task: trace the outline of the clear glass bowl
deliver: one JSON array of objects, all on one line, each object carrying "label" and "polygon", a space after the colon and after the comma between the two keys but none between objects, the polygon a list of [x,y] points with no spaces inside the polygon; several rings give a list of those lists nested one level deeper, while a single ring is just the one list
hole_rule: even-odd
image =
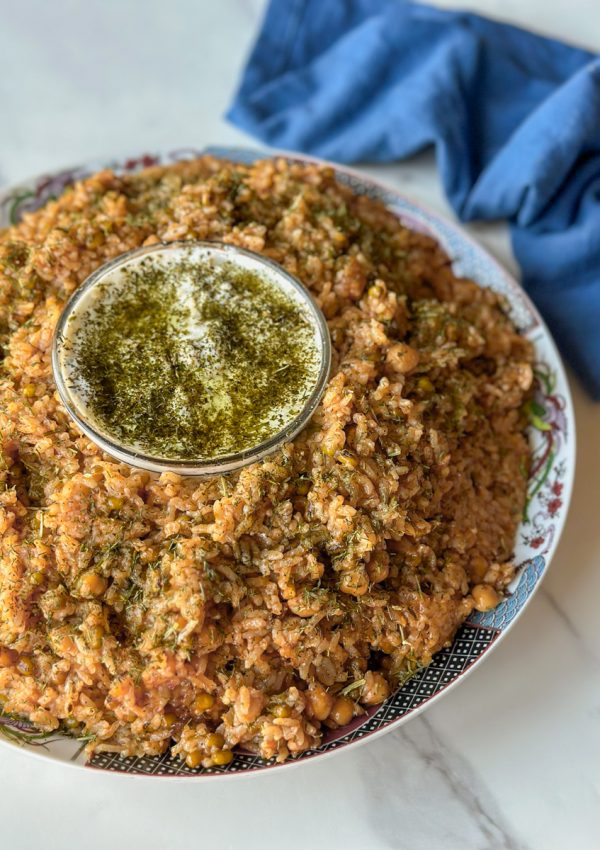
[{"label": "clear glass bowl", "polygon": [[[217,242],[180,241],[153,245],[128,252],[100,267],[75,291],[65,306],[55,329],[52,347],[52,365],[58,393],[67,411],[83,433],[104,451],[119,461],[158,473],[168,471],[191,476],[210,476],[228,473],[263,459],[291,440],[303,429],[314,413],[326,387],[331,365],[331,342],[326,320],[318,305],[301,282],[276,263],[258,254],[232,245]],[[239,452],[208,459],[175,459],[153,456],[118,442],[113,435],[103,431],[97,422],[93,422],[77,395],[70,389],[65,367],[68,362],[66,325],[95,287],[120,268],[147,256],[175,252],[187,256],[195,250],[218,263],[226,262],[257,273],[266,278],[285,293],[301,300],[313,325],[320,353],[320,365],[313,388],[301,411],[280,430],[267,440]]]}]

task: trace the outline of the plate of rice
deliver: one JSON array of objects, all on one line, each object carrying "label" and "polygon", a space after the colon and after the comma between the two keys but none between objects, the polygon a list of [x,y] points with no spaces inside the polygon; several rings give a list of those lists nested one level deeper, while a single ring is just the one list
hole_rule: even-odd
[{"label": "plate of rice", "polygon": [[[137,775],[198,778],[235,776],[307,762],[390,731],[422,711],[482,662],[523,611],[551,561],[566,517],[576,461],[573,410],[563,366],[546,326],[520,286],[456,225],[350,169],[289,154],[213,148],[105,161],[31,180],[0,195],[0,327],[3,361],[0,377],[0,742],[74,766]],[[259,253],[302,281],[322,310],[332,339],[332,368],[323,398],[307,427],[275,453],[232,474],[203,479],[145,471],[114,460],[81,433],[59,400],[50,366],[54,328],[69,297],[101,265],[141,246],[185,240],[217,241]]]}]

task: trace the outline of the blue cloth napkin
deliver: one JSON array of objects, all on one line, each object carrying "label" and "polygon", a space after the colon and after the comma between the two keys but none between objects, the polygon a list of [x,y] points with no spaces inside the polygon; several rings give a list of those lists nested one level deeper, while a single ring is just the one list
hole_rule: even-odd
[{"label": "blue cloth napkin", "polygon": [[302,151],[342,162],[398,160],[434,144],[445,191],[456,213],[463,220],[508,218],[524,284],[546,319],[563,351],[594,397],[600,399],[600,59],[588,52],[465,12],[450,12],[399,0],[272,0],[228,118],[271,146]]}]

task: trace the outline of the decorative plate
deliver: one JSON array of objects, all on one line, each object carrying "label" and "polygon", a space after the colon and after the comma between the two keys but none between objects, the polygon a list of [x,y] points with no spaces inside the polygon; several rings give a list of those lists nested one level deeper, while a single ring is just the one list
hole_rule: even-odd
[{"label": "decorative plate", "polygon": [[[328,733],[320,746],[282,764],[274,764],[249,753],[238,752],[232,763],[225,767],[191,769],[167,755],[160,757],[124,758],[109,754],[98,754],[86,763],[81,742],[63,736],[38,733],[26,724],[0,715],[3,743],[22,746],[28,752],[77,766],[138,775],[199,778],[242,775],[261,770],[280,769],[321,757],[394,729],[432,704],[482,662],[520,616],[536,590],[554,554],[566,518],[575,468],[575,429],[572,403],[563,365],[549,332],[531,301],[514,279],[481,247],[453,223],[355,171],[334,165],[338,177],[356,191],[381,200],[410,228],[432,235],[452,259],[455,272],[505,296],[512,318],[521,333],[532,341],[536,352],[535,395],[531,408],[530,440],[534,451],[525,517],[518,530],[514,556],[518,569],[506,599],[490,613],[473,613],[457,633],[452,646],[437,653],[430,666],[415,673],[390,699],[342,729]],[[0,228],[18,221],[24,213],[37,209],[75,181],[108,167],[125,174],[152,165],[168,164],[205,153],[242,162],[250,162],[265,155],[256,151],[215,147],[202,150],[187,149],[120,160],[93,162],[84,166],[35,178],[0,194]],[[292,154],[284,154],[288,159],[309,160]]]}]

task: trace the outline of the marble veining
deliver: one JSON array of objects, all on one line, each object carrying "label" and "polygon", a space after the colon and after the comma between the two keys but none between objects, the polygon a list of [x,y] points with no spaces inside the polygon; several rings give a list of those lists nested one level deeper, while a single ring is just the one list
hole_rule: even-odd
[{"label": "marble veining", "polygon": [[[460,812],[469,826],[468,847],[485,849],[491,846],[500,850],[527,850],[527,845],[513,835],[511,826],[505,818],[492,794],[478,774],[476,768],[460,755],[438,731],[426,715],[421,715],[410,724],[391,734],[388,741],[380,743],[386,758],[398,773],[396,779],[398,791],[410,782],[406,761],[411,755],[424,771],[424,779],[437,796],[441,793],[446,799],[446,804],[431,812],[426,797],[421,805],[435,823],[440,834],[448,844],[460,838],[447,814],[454,810]],[[376,806],[368,807],[373,827],[387,847],[397,847],[403,832],[403,799],[398,793],[398,820],[394,823],[391,818],[380,819],[380,809]],[[388,769],[382,774],[377,774],[377,757],[374,748],[369,754],[371,772],[364,774],[365,792],[378,801],[378,783],[389,783],[392,778],[392,770]],[[419,839],[415,838],[415,846],[420,846]],[[423,847],[429,846],[423,839]]]},{"label": "marble veining", "polygon": [[591,664],[596,665],[600,664],[600,656],[596,646],[593,650],[588,644],[585,637],[580,630],[576,622],[574,622],[558,598],[549,590],[547,586],[540,587],[540,593],[546,601],[578,647],[579,652],[585,655]]}]

